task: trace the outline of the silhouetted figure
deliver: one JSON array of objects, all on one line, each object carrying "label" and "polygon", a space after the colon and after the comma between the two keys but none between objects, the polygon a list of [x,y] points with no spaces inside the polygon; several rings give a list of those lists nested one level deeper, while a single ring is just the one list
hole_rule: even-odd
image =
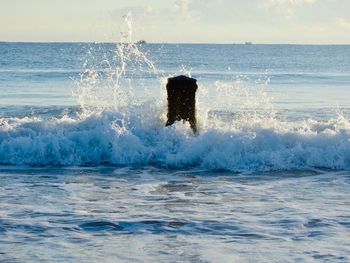
[{"label": "silhouetted figure", "polygon": [[195,94],[198,87],[196,83],[196,79],[190,78],[186,76],[181,75],[172,78],[168,78],[168,82],[166,86],[167,90],[168,98],[168,108],[167,121],[166,126],[172,125],[175,121],[179,121],[181,120],[185,121],[189,121],[190,126],[194,133],[197,133],[196,113],[195,104]]}]

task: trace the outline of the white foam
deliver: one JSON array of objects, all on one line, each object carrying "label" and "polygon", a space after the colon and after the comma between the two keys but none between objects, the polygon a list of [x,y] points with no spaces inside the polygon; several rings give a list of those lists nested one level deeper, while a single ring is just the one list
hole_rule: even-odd
[{"label": "white foam", "polygon": [[152,165],[175,168],[188,167],[195,167],[209,169],[226,169],[236,171],[304,169],[318,167],[337,169],[350,169],[350,140],[349,123],[341,117],[325,121],[282,122],[276,119],[262,119],[248,122],[246,118],[232,120],[236,124],[224,123],[210,119],[206,121],[206,125],[201,127],[199,136],[193,136],[187,124],[178,123],[170,127],[165,127],[161,115],[161,108],[153,103],[129,108],[124,112],[108,111],[95,112],[88,115],[74,118],[66,116],[47,120],[36,117],[14,118],[0,118],[0,163],[8,165],[99,165],[104,164],[127,165]]},{"label": "white foam", "polygon": [[[99,165],[103,164],[126,165],[153,165],[172,168],[193,167],[208,169],[224,169],[236,171],[305,169],[319,167],[338,169],[350,169],[350,129],[348,120],[340,114],[334,118],[320,120],[278,121],[272,101],[265,90],[269,80],[265,75],[259,83],[251,84],[240,77],[231,82],[218,80],[211,87],[201,83],[198,92],[198,119],[200,130],[199,136],[193,136],[187,124],[178,123],[170,127],[164,127],[166,110],[165,91],[166,76],[161,75],[151,60],[147,58],[131,40],[131,17],[129,13],[125,18],[126,29],[121,33],[122,38],[120,43],[116,45],[115,55],[109,61],[105,55],[102,62],[90,61],[96,58],[91,49],[85,64],[86,69],[77,82],[76,98],[81,109],[74,114],[65,115],[63,112],[60,117],[43,118],[39,115],[35,117],[0,117],[0,165],[32,165],[36,166],[55,165]],[[130,80],[139,80],[136,76],[147,73],[152,74],[153,84],[161,86],[159,94],[150,102],[137,100],[134,95],[146,96],[147,92],[139,82],[135,84]],[[184,67],[179,69],[179,73],[192,74]]]}]

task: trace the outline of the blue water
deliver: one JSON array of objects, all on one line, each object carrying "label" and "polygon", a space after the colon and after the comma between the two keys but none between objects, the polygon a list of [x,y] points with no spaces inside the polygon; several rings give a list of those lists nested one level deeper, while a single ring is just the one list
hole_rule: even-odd
[{"label": "blue water", "polygon": [[[148,44],[139,46],[123,44],[55,43],[0,43],[0,262],[267,262],[350,262],[350,256],[350,90],[350,46]],[[188,124],[178,123],[170,127],[163,127],[166,120],[166,78],[180,73],[196,77],[199,87],[197,95],[199,135],[194,137]]]}]

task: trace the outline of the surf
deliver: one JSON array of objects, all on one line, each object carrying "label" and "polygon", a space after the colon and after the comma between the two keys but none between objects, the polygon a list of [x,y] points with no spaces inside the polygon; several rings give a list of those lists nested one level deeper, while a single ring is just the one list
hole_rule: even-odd
[{"label": "surf", "polygon": [[37,111],[30,107],[12,114],[3,113],[0,119],[0,164],[16,166],[93,166],[106,165],[147,166],[152,165],[163,168],[196,168],[213,170],[250,171],[300,170],[317,168],[338,169],[350,169],[350,141],[349,124],[346,112],[334,110],[327,118],[289,118],[279,111],[268,93],[270,78],[267,73],[254,80],[241,74],[228,79],[219,78],[212,83],[208,82],[198,74],[198,106],[197,117],[199,125],[199,135],[193,137],[189,125],[179,122],[170,127],[165,127],[166,117],[166,94],[165,89],[166,79],[176,74],[192,75],[192,70],[185,66],[170,74],[166,69],[158,68],[151,58],[144,45],[140,46],[132,39],[132,15],[127,13],[119,41],[112,46],[95,43],[90,44],[86,53],[82,71],[73,81],[75,87],[73,95],[77,103],[77,107],[58,107],[44,110],[39,107]]}]

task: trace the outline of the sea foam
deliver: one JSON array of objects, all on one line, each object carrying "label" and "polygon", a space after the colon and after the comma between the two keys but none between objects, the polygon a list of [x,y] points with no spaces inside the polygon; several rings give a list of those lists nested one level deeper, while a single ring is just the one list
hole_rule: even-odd
[{"label": "sea foam", "polygon": [[[208,169],[239,171],[264,171],[321,168],[350,169],[350,132],[349,121],[341,114],[319,120],[308,119],[286,120],[277,117],[278,113],[266,91],[269,81],[269,76],[262,76],[262,80],[252,84],[244,78],[237,78],[233,81],[218,80],[211,85],[200,81],[197,97],[199,132],[198,136],[193,135],[187,124],[178,123],[170,127],[164,127],[166,114],[165,83],[168,76],[161,72],[131,39],[131,14],[125,16],[126,29],[121,34],[121,40],[112,52],[113,56],[103,56],[95,44],[89,49],[82,73],[75,81],[77,87],[74,93],[79,106],[75,108],[56,110],[51,114],[20,114],[0,117],[0,165],[59,166],[136,165],[146,166],[151,165],[168,168],[197,167]],[[149,75],[160,88],[159,93],[151,99],[140,100],[147,92],[138,75]],[[184,65],[177,73],[191,75]]]},{"label": "sea foam", "polygon": [[321,121],[284,122],[276,119],[267,119],[247,121],[246,117],[242,118],[242,122],[238,119],[234,119],[230,122],[218,120],[216,111],[215,116],[206,115],[207,121],[203,122],[198,136],[194,136],[187,124],[179,123],[170,127],[164,127],[162,109],[155,102],[127,108],[129,110],[119,112],[106,110],[85,115],[55,117],[44,119],[39,117],[9,118],[0,118],[0,164],[5,165],[24,165],[37,166],[58,165],[77,166],[81,165],[96,166],[105,164],[116,165],[153,165],[166,168],[199,167],[209,169],[222,169],[236,171],[260,171],[304,169],[319,167],[335,169],[350,169],[350,134],[347,120],[340,116],[331,120]]}]

